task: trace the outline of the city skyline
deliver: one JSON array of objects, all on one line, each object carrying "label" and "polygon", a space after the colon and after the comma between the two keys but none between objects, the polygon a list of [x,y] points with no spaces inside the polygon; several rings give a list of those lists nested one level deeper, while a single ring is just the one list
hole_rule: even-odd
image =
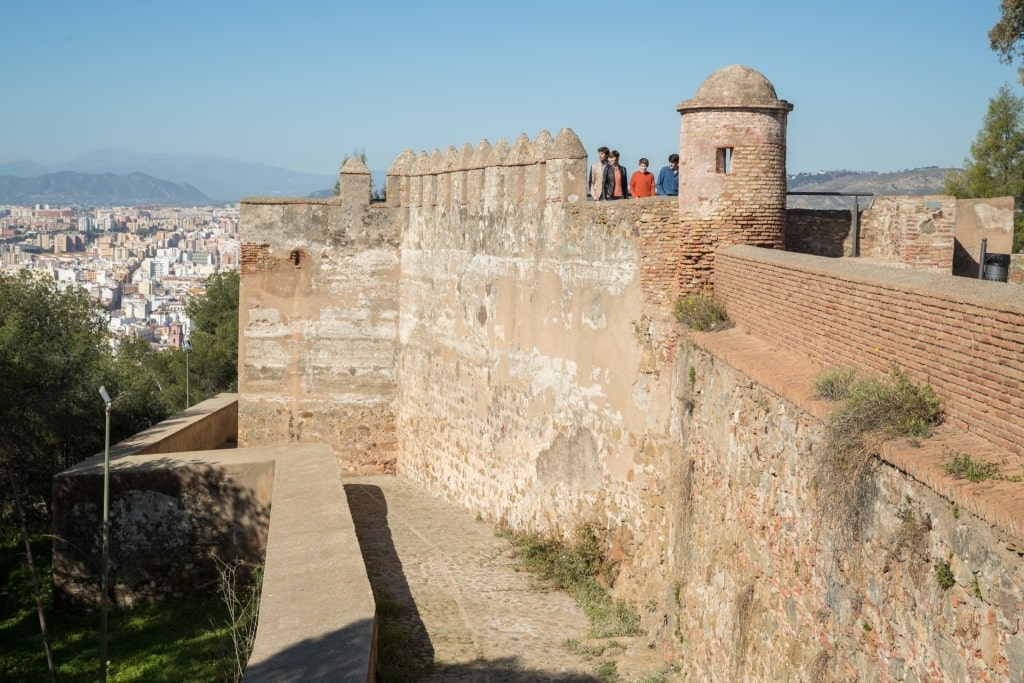
[{"label": "city skyline", "polygon": [[18,67],[4,70],[0,83],[17,106],[4,108],[0,162],[62,163],[98,149],[222,157],[309,173],[335,175],[342,157],[362,149],[372,171],[386,170],[400,153],[529,136],[572,127],[590,153],[601,144],[619,149],[628,168],[645,155],[656,169],[679,144],[678,102],[691,98],[706,77],[724,65],[743,64],[762,72],[795,108],[789,119],[788,171],[792,173],[842,169],[885,172],[911,168],[961,166],[982,123],[989,101],[1004,83],[1019,95],[1015,66],[1002,65],[989,46],[988,31],[999,18],[998,0],[884,3],[871,0],[853,6],[794,1],[784,6],[745,1],[711,7],[655,2],[625,13],[617,3],[539,3],[528,0],[509,7],[449,1],[427,6],[399,1],[383,13],[368,6],[317,2],[285,7],[270,3],[181,3],[171,6],[116,2],[98,5],[53,0],[36,3],[10,3],[0,13],[9,32],[0,48],[0,60]]}]

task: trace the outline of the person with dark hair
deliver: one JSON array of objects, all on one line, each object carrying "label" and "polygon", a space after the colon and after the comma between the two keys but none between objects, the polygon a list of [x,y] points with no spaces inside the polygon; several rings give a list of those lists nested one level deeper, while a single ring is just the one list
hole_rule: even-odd
[{"label": "person with dark hair", "polygon": [[629,197],[629,190],[626,169],[619,165],[619,152],[616,150],[611,150],[609,157],[609,161],[604,170],[603,199],[608,200],[624,199]]},{"label": "person with dark hair", "polygon": [[658,176],[656,190],[658,195],[677,196],[678,192],[679,183],[678,179],[679,155],[675,153],[669,155],[668,160],[669,164],[661,169]]},{"label": "person with dark hair", "polygon": [[646,157],[639,160],[639,170],[633,173],[630,179],[629,188],[630,195],[636,198],[655,196],[655,179],[652,173],[648,172],[649,161]]},{"label": "person with dark hair", "polygon": [[604,170],[608,162],[609,148],[605,146],[600,146],[597,151],[598,155],[598,161],[591,166],[589,174],[588,185],[590,195],[592,200],[596,201],[603,200]]}]

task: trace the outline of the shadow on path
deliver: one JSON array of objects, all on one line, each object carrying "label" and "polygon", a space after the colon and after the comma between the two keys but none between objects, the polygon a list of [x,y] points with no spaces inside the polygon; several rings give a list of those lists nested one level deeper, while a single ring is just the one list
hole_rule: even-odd
[{"label": "shadow on path", "polygon": [[380,683],[421,681],[425,683],[523,683],[531,681],[561,683],[601,683],[595,673],[601,662],[564,649],[562,640],[583,635],[587,622],[569,596],[537,591],[529,577],[520,573],[491,528],[474,519],[464,510],[453,508],[397,478],[343,483],[360,548],[378,610],[377,679]]},{"label": "shadow on path", "polygon": [[408,660],[406,668],[424,670],[430,667],[434,658],[434,649],[414,600],[397,551],[388,522],[388,505],[383,491],[378,486],[362,484],[345,484],[344,486],[360,548],[379,614],[384,617],[379,627],[382,631],[378,636],[378,648],[397,639],[402,647],[402,656]]}]

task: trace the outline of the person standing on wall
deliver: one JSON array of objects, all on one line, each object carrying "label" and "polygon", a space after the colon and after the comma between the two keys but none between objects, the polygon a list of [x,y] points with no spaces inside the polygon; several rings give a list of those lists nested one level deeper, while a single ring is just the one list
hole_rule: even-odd
[{"label": "person standing on wall", "polygon": [[609,147],[603,146],[598,148],[598,161],[591,166],[588,183],[591,199],[595,201],[603,200],[604,170],[608,163]]},{"label": "person standing on wall", "polygon": [[633,173],[630,179],[629,188],[629,194],[635,198],[650,197],[655,195],[655,179],[653,174],[648,172],[649,161],[646,157],[639,160],[639,170]]},{"label": "person standing on wall", "polygon": [[658,195],[673,196],[678,196],[678,182],[679,155],[675,153],[669,155],[668,160],[669,164],[661,169],[658,176],[656,189]]},{"label": "person standing on wall", "polygon": [[603,198],[606,200],[613,200],[629,198],[629,190],[626,169],[619,165],[619,152],[616,150],[611,150],[609,157],[609,161],[604,170],[604,183]]}]

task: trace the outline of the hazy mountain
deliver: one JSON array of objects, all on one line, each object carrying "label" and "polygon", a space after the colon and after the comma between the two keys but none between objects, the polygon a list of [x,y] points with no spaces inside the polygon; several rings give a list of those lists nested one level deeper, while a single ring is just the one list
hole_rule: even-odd
[{"label": "hazy mountain", "polygon": [[[834,171],[822,171],[811,173],[800,173],[787,176],[788,192],[829,192],[858,193],[864,195],[923,195],[942,194],[946,175],[949,171],[957,169],[933,167],[883,173],[874,172]],[[852,206],[852,198],[791,195],[787,198],[787,205],[791,208],[831,208]],[[870,203],[870,196],[864,196],[858,200],[861,207]]]},{"label": "hazy mountain", "polygon": [[[249,196],[330,197],[338,176],[301,173],[262,164],[256,164],[209,156],[149,154],[110,149],[92,152],[65,163],[46,166],[30,161],[0,164],[0,176],[15,176],[0,183],[0,203],[59,203],[72,201],[60,197],[75,197],[78,203],[101,205],[110,197],[113,205],[170,203],[169,197],[179,204],[235,202]],[[860,193],[864,195],[924,195],[941,193],[948,168],[930,167],[889,173],[840,171],[803,172],[787,176],[789,191]],[[61,176],[61,172],[72,171],[81,174],[128,177],[137,174],[148,176],[151,181],[190,189],[179,192],[161,186],[148,195],[125,181],[70,180],[72,176],[62,176],[72,185],[57,190],[53,176]],[[852,206],[852,197],[814,197],[790,195],[788,204],[791,208],[810,207],[831,208]],[[374,189],[378,191],[384,188],[385,172],[374,170],[371,174]],[[91,197],[85,189],[90,185],[95,188],[105,187]],[[33,184],[18,184],[17,180],[38,180]],[[113,190],[118,185],[128,194],[120,195]],[[861,206],[868,204],[869,197],[861,197]],[[47,198],[28,201],[23,197],[43,197]]]},{"label": "hazy mountain", "polygon": [[302,173],[263,164],[257,164],[210,156],[151,154],[112,149],[94,151],[65,163],[45,166],[28,161],[0,165],[0,174],[24,178],[62,171],[74,171],[79,173],[124,175],[138,173],[197,188],[215,203],[234,202],[246,196],[267,196],[304,197],[315,191],[333,187],[336,176]]},{"label": "hazy mountain", "polygon": [[89,174],[65,171],[25,178],[6,175],[0,177],[0,204],[49,204],[55,206],[133,206],[150,205],[183,206],[208,205],[214,203],[209,197],[191,185],[160,180],[141,173],[118,175],[111,173]]}]

